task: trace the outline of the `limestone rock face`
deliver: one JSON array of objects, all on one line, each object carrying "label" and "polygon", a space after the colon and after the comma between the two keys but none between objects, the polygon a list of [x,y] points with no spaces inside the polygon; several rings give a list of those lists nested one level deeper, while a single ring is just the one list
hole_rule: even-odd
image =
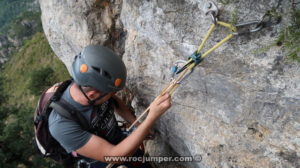
[{"label": "limestone rock face", "polygon": [[113,49],[119,54],[123,54],[124,51],[123,46],[123,40],[118,40],[125,36],[122,29],[122,25],[119,18],[122,2],[121,0],[116,0],[112,3],[105,0],[62,1],[58,0],[50,1],[39,0],[42,11],[42,16],[43,28],[46,35],[53,50],[66,64],[68,68],[69,68],[74,56],[80,52],[83,47],[89,44],[102,44],[108,46]]},{"label": "limestone rock face", "polygon": [[[266,168],[273,168],[300,167],[300,70],[299,63],[288,61],[285,55],[285,51],[280,47],[271,45],[276,39],[282,27],[288,24],[289,1],[266,0],[262,1],[256,1],[238,0],[228,4],[216,3],[221,9],[219,19],[223,21],[237,20],[238,23],[261,18],[267,10],[274,8],[284,15],[281,23],[256,33],[235,37],[208,56],[194,71],[192,75],[179,87],[173,98],[173,107],[156,123],[157,138],[147,144],[150,155],[165,155],[197,156],[202,158],[201,162],[180,163],[187,167],[212,168],[216,167],[233,168],[241,167]],[[91,43],[104,44],[122,55],[128,69],[128,87],[135,93],[134,106],[137,112],[143,111],[170,81],[170,68],[176,60],[185,59],[195,51],[206,33],[211,23],[210,17],[205,15],[203,9],[208,0],[171,0],[141,1],[137,0],[109,1],[94,0],[76,1],[40,0],[44,30],[53,49],[56,53],[65,63],[69,67],[74,56],[84,46]],[[223,28],[217,28],[212,36],[208,41],[204,50],[208,49],[227,35],[228,31]]]}]

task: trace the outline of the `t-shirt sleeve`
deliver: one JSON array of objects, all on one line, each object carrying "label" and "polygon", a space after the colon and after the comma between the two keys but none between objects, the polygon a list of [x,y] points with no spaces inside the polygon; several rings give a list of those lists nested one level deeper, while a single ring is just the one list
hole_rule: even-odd
[{"label": "t-shirt sleeve", "polygon": [[92,134],[82,129],[79,124],[74,121],[65,118],[61,116],[56,112],[54,111],[53,110],[49,117],[49,130],[51,134],[61,145],[65,150],[69,153],[78,149],[85,145],[91,137]]}]

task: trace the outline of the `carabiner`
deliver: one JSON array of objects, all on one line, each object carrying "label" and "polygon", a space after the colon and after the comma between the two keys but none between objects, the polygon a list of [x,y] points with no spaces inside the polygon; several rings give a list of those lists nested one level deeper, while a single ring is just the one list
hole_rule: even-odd
[{"label": "carabiner", "polygon": [[175,79],[174,78],[178,71],[179,65],[181,63],[185,65],[186,65],[187,61],[183,60],[177,60],[171,68],[171,79]]},{"label": "carabiner", "polygon": [[[257,20],[253,20],[255,21],[250,21],[238,24],[235,25],[236,29],[237,27],[237,32],[232,32],[233,35],[240,35],[256,32],[262,29],[263,27],[261,23],[261,21]],[[255,25],[255,27],[251,29],[248,27],[252,25]]]},{"label": "carabiner", "polygon": [[176,82],[176,84],[180,84],[186,79],[193,73],[193,69],[190,69],[188,73],[184,75],[184,77],[180,80]]},{"label": "carabiner", "polygon": [[206,15],[210,14],[213,22],[215,25],[218,20],[217,18],[218,14],[218,10],[219,11],[217,7],[214,2],[210,1],[205,5],[204,6],[204,10],[203,8],[205,15]]},{"label": "carabiner", "polygon": [[[261,20],[249,21],[250,22],[241,23],[234,26],[238,29],[237,30],[237,32],[232,32],[233,35],[241,35],[256,32],[261,30],[266,27],[267,27],[280,23],[281,19],[281,16],[275,16],[271,14],[271,11],[268,11],[262,18]],[[252,25],[256,25],[253,29],[239,30],[238,28],[242,28],[247,26],[251,26]]]}]

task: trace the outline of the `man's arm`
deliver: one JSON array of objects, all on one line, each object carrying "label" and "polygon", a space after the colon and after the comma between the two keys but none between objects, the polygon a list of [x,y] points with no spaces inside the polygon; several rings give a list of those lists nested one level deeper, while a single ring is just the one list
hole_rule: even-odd
[{"label": "man's arm", "polygon": [[149,132],[150,129],[158,118],[171,106],[171,99],[169,94],[164,94],[166,95],[160,96],[151,103],[149,113],[144,122],[140,124],[138,128],[131,134],[117,145],[113,145],[101,138],[97,136],[93,135],[85,145],[77,150],[76,150],[79,154],[89,158],[102,161],[107,162],[104,157],[107,156],[132,156],[139,146],[143,141]]}]

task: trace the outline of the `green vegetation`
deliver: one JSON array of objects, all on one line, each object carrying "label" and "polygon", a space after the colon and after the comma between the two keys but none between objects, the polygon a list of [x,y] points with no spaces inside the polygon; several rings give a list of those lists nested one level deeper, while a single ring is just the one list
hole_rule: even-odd
[{"label": "green vegetation", "polygon": [[[291,23],[283,28],[280,32],[280,33],[276,41],[271,42],[269,45],[264,46],[259,49],[258,49],[253,52],[254,54],[263,53],[269,51],[271,47],[278,46],[282,46],[286,49],[287,53],[287,57],[289,60],[296,61],[300,63],[300,9],[293,9],[291,13]],[[274,10],[270,10],[269,12],[268,10],[268,14],[275,18],[281,18],[282,14],[279,13]]]},{"label": "green vegetation", "polygon": [[292,60],[300,62],[300,9],[299,9],[292,11],[292,21],[290,25],[285,27],[281,32],[280,35],[277,40],[276,43],[278,46],[282,46],[288,50],[288,57],[291,61]]},{"label": "green vegetation", "polygon": [[[13,49],[8,55],[9,60],[4,65],[0,65],[0,156],[0,167],[15,168],[56,168],[60,167],[53,162],[45,159],[41,156],[37,155],[37,150],[34,143],[33,114],[41,91],[55,83],[70,78],[64,65],[55,55],[52,51],[42,31],[39,7],[35,0],[0,0],[0,33],[3,46],[0,50]],[[6,40],[6,38],[14,39],[18,43],[22,42],[20,47]]]},{"label": "green vegetation", "polygon": [[52,162],[48,160],[43,159],[43,157],[34,154],[36,150],[34,144],[33,138],[34,134],[32,123],[32,114],[34,109],[23,107],[17,108],[10,107],[8,108],[0,107],[0,134],[0,163],[1,167],[10,168],[18,168],[16,167],[25,168],[52,168],[59,167]]},{"label": "green vegetation", "polygon": [[55,55],[52,51],[43,33],[38,32],[19,49],[17,53],[12,55],[9,61],[2,66],[0,73],[0,138],[0,165],[4,167],[11,168],[21,167],[22,168],[55,168],[61,167],[49,160],[44,159],[42,156],[37,156],[34,141],[33,118],[34,111],[40,92],[46,87],[69,78],[68,73],[64,65]]},{"label": "green vegetation", "polygon": [[31,88],[30,90],[31,94],[36,95],[40,95],[42,90],[46,89],[46,87],[51,85],[53,80],[54,81],[55,81],[54,76],[54,72],[52,68],[50,67],[46,67],[33,71],[30,77],[29,88]]},{"label": "green vegetation", "polygon": [[4,103],[7,98],[7,96],[5,94],[3,86],[4,84],[4,80],[3,76],[0,75],[0,94],[1,92],[0,97],[0,106]]},{"label": "green vegetation", "polygon": [[240,1],[238,0],[218,0],[218,2],[224,4],[222,5],[226,5],[232,3],[236,3]]},{"label": "green vegetation", "polygon": [[9,58],[19,47],[23,44],[24,40],[29,39],[37,32],[42,32],[42,26],[40,16],[40,11],[37,4],[33,3],[32,4],[33,0],[17,0],[19,1],[13,0],[2,0],[0,3],[0,41],[2,45],[0,51],[6,55],[5,57]]},{"label": "green vegetation", "polygon": [[1,0],[0,3],[0,32],[2,33],[6,33],[4,32],[3,31],[3,27],[6,27],[12,23],[14,19],[15,18],[25,11],[37,11],[39,10],[38,5],[33,3],[36,0]]},{"label": "green vegetation", "polygon": [[[43,33],[38,33],[30,40],[26,41],[24,45],[3,67],[4,68],[2,73],[6,81],[3,87],[6,92],[9,93],[8,102],[9,105],[27,105],[31,107],[35,106],[37,99],[32,93],[37,93],[42,90],[38,90],[55,83],[69,78],[68,72],[62,62],[58,60],[58,59],[52,51]],[[47,71],[52,74],[48,76],[53,81],[47,79],[44,86],[41,85],[41,79],[37,79],[37,75],[42,71],[42,69],[48,69]],[[30,91],[37,86],[34,92]],[[36,79],[37,84],[33,84]],[[48,78],[46,76],[42,78]]]},{"label": "green vegetation", "polygon": [[21,39],[24,37],[29,37],[36,33],[37,32],[42,32],[42,26],[40,18],[40,12],[26,11],[22,13],[14,18],[11,24],[2,27],[2,32],[9,35],[9,36],[14,38]]},{"label": "green vegetation", "polygon": [[236,25],[238,20],[238,11],[236,7],[234,10],[230,12],[230,18],[229,23],[233,24],[231,25]]}]

